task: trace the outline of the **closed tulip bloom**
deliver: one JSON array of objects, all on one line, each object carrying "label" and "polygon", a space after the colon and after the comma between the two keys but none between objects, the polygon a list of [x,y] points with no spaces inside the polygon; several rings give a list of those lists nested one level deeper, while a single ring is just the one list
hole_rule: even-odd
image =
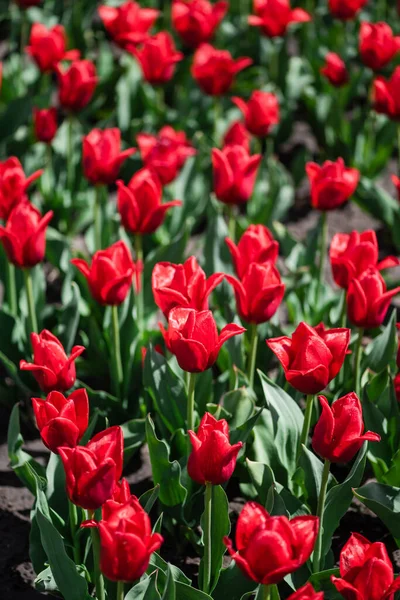
[{"label": "closed tulip bloom", "polygon": [[322,407],[322,413],[315,427],[312,442],[312,446],[315,452],[324,459],[334,463],[345,463],[351,461],[360,449],[365,441],[380,441],[380,435],[369,431],[364,434],[364,428],[361,403],[357,395],[353,391],[337,400],[330,406],[327,400],[324,396],[318,396]]},{"label": "closed tulip bloom", "polygon": [[103,5],[98,8],[98,12],[105,28],[115,43],[122,48],[126,48],[127,45],[132,45],[142,43],[149,35],[149,31],[155,22],[159,14],[159,11],[151,8],[141,8],[139,3],[129,0],[117,7],[105,6]]},{"label": "closed tulip bloom", "polygon": [[236,145],[243,146],[247,153],[250,153],[250,141],[251,137],[249,133],[244,124],[239,121],[234,121],[226,132],[223,139],[223,146],[234,146]]},{"label": "closed tulip bloom", "polygon": [[172,182],[177,176],[188,158],[196,154],[196,150],[191,145],[183,131],[176,131],[170,126],[164,126],[157,135],[153,135],[142,133],[137,136],[137,141],[142,159],[146,167],[152,170],[158,177],[162,185],[166,185]]},{"label": "closed tulip bloom", "polygon": [[59,66],[57,69],[59,92],[59,100],[62,107],[67,111],[78,112],[87,106],[92,99],[98,80],[95,66],[90,60],[77,60],[66,70],[62,70]]},{"label": "closed tulip bloom", "polygon": [[379,70],[386,66],[400,50],[400,36],[394,36],[391,28],[386,22],[380,22],[375,24],[364,21],[361,25],[359,37],[359,47],[361,58],[364,64],[375,71]]},{"label": "closed tulip bloom", "polygon": [[224,541],[230,554],[244,574],[255,582],[267,585],[280,583],[286,575],[294,572],[306,562],[312,553],[317,536],[319,524],[318,516],[304,516],[296,517],[290,520],[285,516],[272,516],[260,505],[255,502],[247,502],[240,514],[236,530],[236,544],[237,550],[235,551],[231,540],[225,536]]},{"label": "closed tulip bloom", "polygon": [[263,34],[269,37],[278,37],[284,35],[289,25],[293,23],[311,22],[311,15],[301,8],[291,9],[290,0],[254,0],[254,10],[257,15],[250,15],[248,19],[249,24],[253,26],[260,27]]},{"label": "closed tulip bloom", "polygon": [[36,179],[42,175],[43,170],[38,170],[28,177],[26,177],[22,166],[17,157],[11,157],[2,162],[0,160],[0,219],[7,220],[13,208],[20,202],[27,199],[25,194],[27,189]]},{"label": "closed tulip bloom", "polygon": [[268,228],[261,224],[255,225],[251,224],[246,230],[241,237],[237,245],[228,236],[225,240],[231,255],[236,273],[240,279],[243,278],[251,263],[263,264],[268,263],[275,264],[277,260],[279,251],[279,243],[273,237]]},{"label": "closed tulip bloom", "polygon": [[5,227],[0,226],[0,241],[4,248],[9,262],[20,268],[31,268],[43,260],[45,255],[46,243],[46,230],[49,223],[53,216],[53,211],[49,211],[43,217],[38,209],[27,201],[23,201],[16,205],[9,216],[6,223]]},{"label": "closed tulip bloom", "polygon": [[34,133],[37,140],[46,144],[50,144],[56,135],[58,126],[57,121],[57,112],[56,108],[42,109],[34,108],[33,111]]},{"label": "closed tulip bloom", "polygon": [[393,600],[395,594],[400,588],[400,578],[394,579],[393,567],[384,544],[380,542],[371,543],[364,537],[356,533],[351,536],[343,548],[340,555],[340,577],[331,576],[331,581],[341,595],[346,600]]},{"label": "closed tulip bloom", "polygon": [[267,345],[277,357],[284,369],[286,380],[297,390],[305,394],[314,394],[322,391],[339,372],[343,364],[347,351],[350,339],[350,330],[346,328],[325,329],[323,323],[314,328],[303,322],[298,325],[291,338],[284,336],[267,340]]},{"label": "closed tulip bloom", "polygon": [[187,467],[189,476],[196,482],[202,485],[209,483],[216,485],[220,485],[228,481],[232,475],[236,465],[237,456],[243,445],[241,441],[231,446],[229,439],[229,426],[225,419],[217,420],[209,413],[205,413],[200,423],[197,434],[192,431],[188,431],[192,448]]},{"label": "closed tulip bloom", "polygon": [[79,59],[80,54],[78,50],[66,51],[67,40],[64,27],[60,25],[56,25],[48,30],[42,23],[33,23],[31,30],[29,44],[26,48],[26,52],[33,58],[41,72],[46,73],[54,70],[59,62],[65,60],[75,60]]},{"label": "closed tulip bloom", "polygon": [[118,208],[124,228],[128,231],[135,234],[149,234],[154,232],[162,224],[169,209],[175,206],[180,206],[182,203],[178,200],[162,203],[162,197],[163,193],[161,184],[156,174],[150,170],[145,168],[135,173],[128,185],[124,185],[122,181],[117,181],[118,189]]},{"label": "closed tulip bloom", "polygon": [[285,286],[281,281],[280,274],[274,265],[268,262],[263,264],[251,263],[242,279],[239,280],[229,275],[225,275],[226,280],[232,285],[235,293],[237,308],[240,318],[250,323],[260,324],[269,321],[275,313],[282,301],[284,294]]},{"label": "closed tulip bloom", "polygon": [[43,442],[52,452],[58,453],[58,447],[63,446],[74,447],[78,444],[85,432],[88,426],[89,414],[89,403],[87,393],[85,389],[79,389],[71,393],[69,397],[65,397],[62,393],[55,391],[50,392],[45,401],[39,398],[32,398],[32,403],[37,425]]},{"label": "closed tulip bloom", "polygon": [[171,309],[177,307],[182,307],[193,308],[197,310],[204,310],[208,309],[208,299],[210,294],[225,277],[224,273],[216,273],[207,278],[205,273],[198,263],[195,257],[193,256],[186,260],[184,264],[175,264],[168,262],[161,262],[156,264],[152,273],[152,286],[154,301],[167,318]]},{"label": "closed tulip bloom", "polygon": [[349,285],[346,298],[347,306],[347,314],[350,322],[358,327],[367,329],[379,327],[383,322],[393,297],[400,292],[400,286],[387,292],[386,283],[377,268],[370,267],[357,278],[352,279]]},{"label": "closed tulip bloom", "polygon": [[320,70],[321,74],[326,77],[331,84],[336,87],[341,87],[347,84],[349,80],[349,74],[347,70],[346,66],[342,58],[337,54],[333,52],[328,52],[325,57],[325,62],[324,66]]},{"label": "closed tulip bloom", "polygon": [[261,154],[250,155],[243,146],[226,146],[221,150],[213,147],[212,151],[213,181],[214,192],[217,198],[222,202],[229,205],[237,205],[245,203],[249,200],[252,194],[256,180],[258,168],[262,158]]},{"label": "closed tulip bloom", "polygon": [[100,184],[109,185],[115,183],[120,167],[127,158],[136,152],[136,148],[131,148],[121,152],[121,131],[117,128],[112,128],[103,130],[97,129],[93,129],[88,135],[83,138],[83,171],[86,178],[93,184]]},{"label": "closed tulip bloom", "polygon": [[343,20],[349,20],[354,19],[358,12],[364,7],[368,0],[329,0],[329,8],[332,15],[337,18]]},{"label": "closed tulip bloom", "polygon": [[115,306],[122,304],[127,296],[131,287],[136,268],[131,256],[129,249],[123,241],[118,241],[106,249],[95,252],[90,267],[84,259],[72,259],[71,263],[75,265],[87,280],[91,293],[95,300],[101,304]]},{"label": "closed tulip bloom", "polygon": [[324,592],[316,592],[311,584],[307,583],[306,585],[302,587],[293,594],[289,596],[288,600],[324,600]]},{"label": "closed tulip bloom", "polygon": [[163,537],[157,533],[153,533],[149,516],[141,506],[139,500],[133,495],[123,505],[109,500],[102,506],[102,520],[98,522],[93,520],[84,523],[82,527],[98,527],[100,538],[100,570],[110,581],[121,581],[129,583],[139,580],[148,568],[152,553],[159,549],[163,541]]},{"label": "closed tulip bloom", "polygon": [[208,42],[213,37],[214,33],[228,10],[228,2],[223,0],[217,1],[214,5],[208,0],[173,0],[172,7],[172,24],[180,37],[186,45],[195,48],[204,42]]},{"label": "closed tulip bloom", "polygon": [[168,32],[161,32],[151,37],[146,39],[138,49],[134,46],[128,48],[140,63],[144,79],[152,85],[162,85],[169,81],[174,75],[176,63],[182,60],[183,56],[181,52],[176,51],[173,39]]},{"label": "closed tulip bloom", "polygon": [[378,263],[378,255],[379,249],[375,231],[368,230],[361,233],[353,230],[350,234],[342,233],[336,233],[332,239],[329,254],[333,277],[337,285],[343,289],[347,289],[352,279],[357,278],[366,270],[371,267],[375,267],[379,270],[381,270],[399,265],[400,260],[393,256],[389,256]]},{"label": "closed tulip bloom", "polygon": [[400,120],[400,66],[395,68],[392,76],[388,79],[380,76],[375,79],[373,83],[373,96],[374,108],[377,112],[385,114],[393,120]]},{"label": "closed tulip bloom", "polygon": [[235,60],[228,50],[218,50],[209,44],[206,43],[199,46],[194,55],[191,71],[193,77],[204,93],[214,96],[220,96],[225,94],[229,91],[233,84],[237,73],[249,66],[253,63],[252,59],[247,57],[242,57]]},{"label": "closed tulip bloom", "polygon": [[43,392],[47,394],[53,391],[65,392],[75,384],[76,378],[75,360],[84,352],[85,348],[82,346],[74,346],[69,357],[67,355],[62,344],[57,337],[47,330],[43,330],[40,334],[31,333],[31,342],[33,350],[33,363],[28,363],[22,359],[20,362],[20,369],[26,371],[31,371]]},{"label": "closed tulip bloom", "polygon": [[311,188],[311,198],[312,206],[317,209],[323,211],[334,210],[348,200],[356,190],[359,180],[360,174],[357,169],[346,167],[342,158],[338,158],[335,162],[327,161],[321,166],[312,162],[307,163],[306,170],[309,180]]},{"label": "closed tulip bloom", "polygon": [[103,505],[107,500],[111,498],[117,483],[121,476],[123,467],[123,436],[122,429],[118,426],[114,426],[103,431],[94,436],[86,446],[77,446],[73,448],[66,447],[59,447],[59,452],[64,468],[66,476],[66,491],[71,502],[76,505],[88,510],[95,510]]},{"label": "closed tulip bloom", "polygon": [[129,484],[126,478],[122,478],[119,482],[116,483],[112,496],[111,500],[116,503],[123,504],[127,503],[132,497]]},{"label": "closed tulip bloom", "polygon": [[176,356],[179,366],[185,371],[193,373],[205,371],[215,363],[222,345],[230,338],[244,332],[244,328],[233,323],[226,325],[219,335],[211,310],[200,311],[190,308],[177,308],[170,310],[168,317],[168,327],[166,331],[161,323],[160,327],[166,344],[170,352]]},{"label": "closed tulip bloom", "polygon": [[269,133],[273,126],[279,123],[280,114],[279,113],[279,104],[276,95],[272,93],[260,91],[254,91],[247,103],[239,97],[233,97],[232,101],[236,104],[243,114],[245,119],[245,124],[249,132],[258,137],[265,137]]}]

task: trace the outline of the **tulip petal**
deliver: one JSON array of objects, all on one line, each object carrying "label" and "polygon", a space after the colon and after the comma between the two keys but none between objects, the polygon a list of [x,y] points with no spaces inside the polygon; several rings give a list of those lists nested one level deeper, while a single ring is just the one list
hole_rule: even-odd
[{"label": "tulip petal", "polygon": [[224,343],[229,339],[237,335],[243,334],[246,330],[245,328],[234,323],[226,325],[221,331],[218,337],[217,350],[217,354]]},{"label": "tulip petal", "polygon": [[81,259],[71,259],[70,263],[77,267],[80,272],[88,279],[90,278],[90,268],[88,264],[85,260]]},{"label": "tulip petal", "polygon": [[246,118],[248,112],[248,108],[247,103],[241,98],[236,96],[231,98],[231,101],[237,106],[244,116]]},{"label": "tulip petal", "polygon": [[54,372],[50,369],[44,366],[31,363],[28,363],[22,359],[19,366],[20,370],[24,370],[29,371],[36,372],[43,375],[46,379],[47,388],[56,387],[57,383],[57,377]]},{"label": "tulip petal", "polygon": [[297,371],[292,369],[288,369],[285,374],[288,382],[297,390],[305,394],[315,394],[322,391],[327,385],[329,381],[329,371],[325,365],[317,365],[317,366],[305,371]]}]

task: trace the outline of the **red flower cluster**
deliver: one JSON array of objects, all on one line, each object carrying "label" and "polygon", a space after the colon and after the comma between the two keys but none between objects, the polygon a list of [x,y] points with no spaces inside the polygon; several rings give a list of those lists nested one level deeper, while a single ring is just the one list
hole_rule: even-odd
[{"label": "red flower cluster", "polygon": [[215,31],[224,17],[228,9],[228,2],[224,0],[220,0],[213,4],[207,0],[173,0],[172,7],[172,24],[180,37],[186,45],[196,49],[201,43],[210,41]]},{"label": "red flower cluster", "polygon": [[127,158],[135,153],[137,149],[131,148],[121,152],[121,131],[117,128],[103,130],[97,129],[93,129],[88,135],[83,138],[83,171],[86,178],[93,184],[103,184],[105,185],[115,183],[120,167]]},{"label": "red flower cluster", "polygon": [[218,50],[209,44],[204,43],[196,51],[193,60],[192,70],[192,75],[203,92],[209,95],[216,96],[220,96],[226,94],[231,88],[234,82],[236,74],[252,64],[252,58],[244,57],[234,60],[228,50]]},{"label": "red flower cluster", "polygon": [[117,7],[105,6],[101,6],[97,9],[103,22],[105,28],[115,43],[122,48],[124,48],[141,43],[149,36],[149,31],[155,22],[159,14],[159,11],[151,8],[141,8],[139,4],[132,0],[127,0],[126,2]]},{"label": "red flower cluster", "polygon": [[0,163],[0,219],[7,220],[13,208],[20,202],[27,199],[26,194],[27,189],[36,179],[42,175],[43,170],[38,170],[28,177],[26,177],[22,166],[17,157],[11,157]]},{"label": "red flower cluster", "polygon": [[66,71],[57,66],[57,72],[59,88],[59,101],[61,105],[66,111],[77,112],[81,111],[91,100],[98,82],[95,65],[90,60],[75,60],[72,64]]},{"label": "red flower cluster", "polygon": [[290,0],[254,0],[254,8],[256,15],[251,15],[248,19],[249,25],[260,27],[263,34],[269,37],[274,37],[283,36],[290,24],[295,23],[307,22],[311,20],[311,15],[301,8],[292,9],[290,5]]},{"label": "red flower cluster", "polygon": [[250,225],[241,237],[237,245],[229,238],[225,238],[225,241],[231,254],[235,270],[239,278],[243,277],[251,263],[256,263],[261,264],[268,263],[275,264],[277,260],[279,251],[279,244],[273,237],[270,231],[264,225]]},{"label": "red flower cluster", "polygon": [[394,36],[391,28],[386,22],[374,23],[363,22],[360,29],[359,42],[360,55],[363,63],[374,71],[378,71],[387,65],[400,50],[400,36]]},{"label": "red flower cluster", "polygon": [[57,25],[48,30],[43,24],[35,23],[32,26],[29,41],[30,45],[26,47],[26,52],[33,58],[42,73],[54,71],[59,63],[64,60],[69,60],[74,61],[80,58],[80,54],[78,50],[66,51],[66,43],[67,43],[65,31],[63,26]]},{"label": "red flower cluster", "polygon": [[273,126],[279,123],[279,104],[276,95],[268,92],[258,91],[254,91],[247,103],[242,99],[238,97],[233,97],[232,100],[238,107],[244,115],[246,128],[249,132],[258,137],[265,137],[270,131]]},{"label": "red flower cluster", "polygon": [[346,167],[342,158],[339,158],[336,162],[327,161],[321,166],[312,162],[306,164],[306,171],[310,182],[311,190],[311,196],[312,206],[317,209],[323,211],[333,210],[337,208],[349,199],[356,189],[359,181],[360,174],[357,169]]},{"label": "red flower cluster", "polygon": [[212,157],[214,188],[214,192],[218,200],[226,204],[233,205],[239,205],[247,202],[251,198],[257,175],[257,171],[262,158],[261,154],[250,155],[248,151],[243,146],[237,145],[229,145],[220,150],[214,147],[212,150]]},{"label": "red flower cluster", "polygon": [[133,46],[129,49],[139,62],[142,70],[144,79],[152,85],[163,85],[173,77],[176,63],[182,60],[184,54],[176,51],[173,39],[168,32],[161,32],[151,37],[147,38],[140,47]]}]

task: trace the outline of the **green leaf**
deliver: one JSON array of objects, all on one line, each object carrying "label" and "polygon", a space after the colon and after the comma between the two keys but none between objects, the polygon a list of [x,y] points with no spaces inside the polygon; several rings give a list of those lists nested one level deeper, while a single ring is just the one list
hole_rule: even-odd
[{"label": "green leaf", "polygon": [[211,596],[186,584],[180,582],[176,582],[176,600],[212,600]]},{"label": "green leaf", "polygon": [[173,578],[173,574],[169,564],[168,565],[167,574],[167,578],[162,597],[162,600],[176,600],[176,587],[175,582]]},{"label": "green leaf", "polygon": [[145,428],[145,419],[132,419],[121,425],[123,433],[124,439],[124,452],[125,460],[127,460],[142,446],[144,442],[146,437]]},{"label": "green leaf", "polygon": [[379,373],[386,368],[390,361],[394,358],[397,347],[396,311],[393,310],[389,321],[383,332],[374,339],[365,349],[363,365],[363,371],[368,368],[377,373]]},{"label": "green leaf", "polygon": [[247,468],[254,486],[257,492],[257,501],[265,507],[268,512],[271,512],[273,507],[273,495],[274,485],[275,484],[273,470],[267,465],[246,459]]},{"label": "green leaf", "polygon": [[71,282],[71,297],[68,303],[64,308],[61,314],[60,321],[60,332],[59,336],[68,355],[70,353],[75,341],[80,319],[79,305],[81,298],[80,290],[76,282]]},{"label": "green leaf", "polygon": [[244,594],[254,591],[257,587],[256,583],[245,576],[233,560],[228,567],[224,569],[222,569],[218,583],[213,593],[214,600],[240,600]]},{"label": "green leaf", "polygon": [[177,584],[179,582],[190,586],[191,580],[177,567],[171,564],[166,562],[156,551],[150,556],[150,565],[147,571],[149,574],[154,570],[154,566],[159,572],[158,580],[161,580],[160,573],[164,574],[164,583],[165,585],[167,575],[168,565],[173,574],[173,578]]},{"label": "green leaf", "polygon": [[154,488],[150,489],[140,496],[139,501],[145,512],[149,513],[159,496],[160,487],[158,483]]},{"label": "green leaf", "polygon": [[157,572],[154,573],[131,588],[131,589],[125,597],[125,600],[160,600],[160,595],[158,592],[156,585],[156,580]]},{"label": "green leaf", "polygon": [[[322,475],[324,464],[316,455],[303,445],[301,454],[299,464],[303,471],[304,475],[304,483],[303,487],[308,505],[309,505],[313,514],[316,514],[318,499],[321,487]],[[328,486],[335,482],[334,478],[330,473]]]},{"label": "green leaf", "polygon": [[400,488],[374,482],[370,482],[359,488],[353,490],[355,496],[381,519],[396,540],[400,540]]}]

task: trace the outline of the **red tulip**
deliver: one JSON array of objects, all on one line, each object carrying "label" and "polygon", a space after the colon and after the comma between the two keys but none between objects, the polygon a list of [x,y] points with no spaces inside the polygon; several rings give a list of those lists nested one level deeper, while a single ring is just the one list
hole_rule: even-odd
[{"label": "red tulip", "polygon": [[176,356],[179,366],[185,371],[193,373],[205,371],[215,363],[222,345],[230,338],[244,332],[244,328],[232,323],[225,326],[219,335],[211,310],[200,311],[190,308],[173,308],[170,312],[168,318],[168,327],[166,331],[161,323],[160,327],[166,344],[170,352]]},{"label": "red tulip", "polygon": [[328,52],[325,57],[325,64],[320,70],[321,74],[325,76],[332,85],[336,87],[341,87],[347,84],[349,80],[349,74],[347,70],[346,66],[342,58],[337,54],[333,52]]},{"label": "red tulip", "polygon": [[392,181],[395,186],[399,202],[400,202],[400,178],[394,175],[391,176]]},{"label": "red tulip", "polygon": [[71,261],[87,279],[90,290],[95,300],[101,304],[109,305],[113,306],[122,304],[127,296],[131,287],[136,268],[131,256],[129,249],[123,241],[118,241],[106,249],[95,252],[90,267],[84,259],[72,259]]},{"label": "red tulip", "polygon": [[284,336],[270,339],[266,341],[269,348],[274,352],[284,369],[286,380],[296,389],[305,394],[314,394],[322,391],[339,372],[343,364],[350,340],[350,330],[345,328],[327,329],[321,324],[314,328],[303,322],[298,325],[291,338]]},{"label": "red tulip", "polygon": [[127,503],[131,499],[132,495],[130,489],[129,483],[128,483],[127,479],[123,478],[118,482],[116,483],[113,494],[111,500],[116,503],[123,504]]},{"label": "red tulip", "polygon": [[196,51],[194,55],[191,71],[193,77],[199,86],[206,94],[214,96],[224,95],[229,91],[233,84],[237,73],[252,64],[252,59],[247,57],[242,57],[238,59],[234,60],[228,50],[218,50],[209,44],[202,44]]},{"label": "red tulip", "polygon": [[307,583],[306,585],[301,588],[291,595],[289,596],[288,600],[324,600],[324,592],[316,592],[311,584]]},{"label": "red tulip", "polygon": [[213,37],[214,33],[228,10],[228,2],[224,0],[220,0],[213,4],[207,0],[173,0],[172,7],[172,24],[180,37],[188,46],[195,48],[204,42],[208,42]]},{"label": "red tulip", "polygon": [[361,9],[366,4],[368,0],[329,0],[329,8],[332,15],[337,18],[344,20],[350,20],[354,18]]},{"label": "red tulip", "polygon": [[122,48],[126,48],[127,45],[138,44],[143,42],[149,35],[149,30],[155,22],[159,14],[159,11],[151,8],[141,8],[139,4],[131,0],[128,0],[118,7],[104,6],[99,6],[98,11],[105,28],[115,43]]},{"label": "red tulip", "polygon": [[192,448],[188,461],[187,467],[189,476],[196,482],[202,485],[209,483],[215,485],[219,485],[228,481],[232,475],[236,465],[237,456],[243,445],[241,441],[231,446],[229,439],[229,426],[225,419],[217,420],[209,413],[205,413],[200,423],[197,434],[192,431],[188,431]]},{"label": "red tulip", "polygon": [[123,466],[123,435],[122,430],[118,425],[107,429],[94,436],[86,446],[77,446],[73,448],[65,447],[59,447],[59,452],[64,468],[66,476],[66,490],[70,501],[76,505],[89,510],[95,510],[103,505],[107,500],[111,498],[118,481],[121,477]]},{"label": "red tulip", "polygon": [[391,28],[386,22],[380,22],[375,24],[367,22],[362,22],[359,37],[359,47],[361,58],[364,64],[375,71],[379,70],[386,66],[400,50],[400,36],[394,36]]},{"label": "red tulip", "polygon": [[58,453],[58,448],[61,446],[76,447],[84,434],[88,426],[89,414],[89,403],[87,393],[85,389],[79,389],[71,393],[69,397],[65,397],[62,393],[55,391],[50,392],[45,401],[39,398],[32,398],[32,403],[37,425],[43,442],[52,452]]},{"label": "red tulip", "polygon": [[250,15],[248,21],[250,25],[260,27],[263,34],[269,37],[274,37],[283,36],[290,24],[295,23],[307,22],[311,21],[311,15],[301,8],[292,9],[290,5],[290,0],[254,0],[254,10],[257,15]]},{"label": "red tulip", "polygon": [[380,435],[369,431],[364,434],[364,428],[361,403],[357,395],[353,391],[333,402],[331,407],[324,396],[318,396],[322,407],[322,413],[315,427],[312,442],[313,450],[324,459],[334,463],[345,463],[351,461],[359,450],[365,441],[380,441]]},{"label": "red tulip", "polygon": [[154,171],[160,180],[162,185],[166,185],[172,182],[176,177],[188,158],[196,153],[196,151],[187,139],[185,132],[181,131],[175,131],[171,126],[164,126],[159,132],[157,136],[144,133],[137,136],[137,141],[140,151],[142,159],[146,167]]},{"label": "red tulip", "polygon": [[59,62],[66,60],[78,60],[81,53],[77,50],[66,51],[67,40],[64,27],[60,25],[56,25],[48,30],[42,23],[33,23],[31,30],[29,44],[26,48],[26,52],[33,58],[42,73],[50,72],[55,70]]},{"label": "red tulip", "polygon": [[240,239],[237,245],[229,238],[225,238],[225,241],[231,254],[236,273],[240,279],[243,278],[251,263],[263,264],[268,263],[275,264],[277,260],[279,251],[279,243],[273,239],[272,235],[268,228],[263,225],[250,225]]},{"label": "red tulip", "polygon": [[394,378],[393,383],[395,391],[397,401],[400,402],[400,373],[397,373],[395,377]]},{"label": "red tulip", "polygon": [[183,203],[177,200],[162,204],[162,188],[157,175],[150,170],[145,168],[135,173],[127,186],[121,181],[117,181],[118,189],[118,210],[120,214],[122,223],[126,230],[135,234],[145,234],[153,233],[163,222],[167,211],[174,206],[179,206]]},{"label": "red tulip", "polygon": [[17,157],[11,157],[0,163],[0,219],[7,220],[13,208],[20,202],[26,199],[25,193],[27,189],[43,172],[43,170],[38,170],[28,177],[26,177],[22,166]]},{"label": "red tulip", "polygon": [[306,170],[309,180],[311,188],[311,196],[312,206],[317,209],[324,211],[332,210],[338,207],[348,200],[351,195],[355,192],[359,181],[360,174],[357,169],[346,167],[342,158],[338,158],[336,162],[327,161],[321,166],[312,162],[307,163]]},{"label": "red tulip", "polygon": [[84,522],[83,527],[98,527],[100,536],[100,570],[110,581],[122,581],[130,583],[139,580],[148,568],[151,554],[160,548],[164,538],[158,533],[152,533],[150,518],[141,506],[139,500],[133,495],[122,505],[111,500],[106,501],[102,508],[102,521],[92,521]]},{"label": "red tulip", "polygon": [[246,203],[252,195],[257,175],[257,171],[262,158],[261,154],[250,155],[243,146],[226,146],[221,150],[213,147],[212,151],[213,179],[214,192],[217,198],[222,202],[226,204],[235,205]]},{"label": "red tulip", "polygon": [[16,205],[9,216],[5,226],[0,226],[0,241],[3,245],[5,251],[9,262],[20,268],[31,268],[43,260],[45,255],[46,241],[46,229],[53,216],[53,211],[47,212],[43,217],[38,209],[27,201],[23,201]]},{"label": "red tulip", "polygon": [[385,114],[394,120],[400,120],[400,66],[397,66],[392,75],[388,80],[383,77],[377,77],[373,83],[373,95],[374,107],[377,112]]},{"label": "red tulip", "polygon": [[20,362],[20,369],[23,370],[31,371],[42,391],[47,394],[53,391],[65,392],[75,384],[76,376],[75,361],[86,349],[82,346],[74,346],[69,357],[67,356],[61,343],[57,337],[47,330],[43,330],[40,334],[31,333],[31,342],[33,350],[33,363],[28,363],[22,359]]},{"label": "red tulip", "polygon": [[400,292],[400,287],[387,291],[385,282],[377,268],[371,267],[365,271],[356,279],[352,279],[348,287],[346,300],[347,304],[347,314],[351,323],[361,328],[372,328],[379,327],[383,322],[393,297]]},{"label": "red tulip", "polygon": [[57,121],[57,112],[56,108],[43,109],[33,108],[33,114],[34,130],[36,139],[47,144],[50,144],[56,135],[58,126]]},{"label": "red tulip", "polygon": [[347,600],[393,600],[395,592],[400,589],[400,578],[394,579],[393,567],[384,544],[380,542],[372,543],[358,533],[352,535],[340,553],[340,578],[331,575],[331,581],[343,598]]},{"label": "red tulip", "polygon": [[216,273],[212,275],[207,279],[203,270],[199,265],[195,257],[193,256],[186,260],[184,264],[175,264],[168,262],[161,262],[156,264],[152,273],[152,286],[154,301],[167,318],[171,309],[177,307],[193,308],[197,310],[204,310],[208,309],[208,297],[215,288],[224,278],[224,273]]},{"label": "red tulip", "polygon": [[319,522],[318,516],[302,516],[293,518],[289,521],[286,516],[272,516],[260,505],[255,502],[248,502],[240,513],[236,530],[236,540],[237,552],[234,551],[232,541],[225,536],[224,541],[230,554],[245,575],[256,582],[266,585],[279,583],[287,575],[295,571],[307,561],[311,554],[317,537]]},{"label": "red tulip", "polygon": [[83,138],[83,169],[85,177],[93,184],[102,184],[107,185],[115,183],[120,167],[127,158],[135,153],[137,149],[131,148],[121,152],[121,131],[117,128],[103,130],[97,129],[93,129],[88,135]]},{"label": "red tulip", "polygon": [[78,112],[84,108],[91,100],[98,82],[95,65],[90,60],[76,60],[65,72],[58,67],[57,70],[59,89],[59,100],[62,107],[67,111]]},{"label": "red tulip", "polygon": [[35,6],[39,6],[40,5],[42,0],[15,0],[17,5],[21,8],[24,9]]},{"label": "red tulip", "polygon": [[144,79],[152,85],[162,85],[169,81],[174,75],[176,63],[182,60],[184,55],[176,50],[173,39],[169,33],[163,31],[151,37],[147,38],[140,47],[132,46],[127,48],[139,61],[142,71]]},{"label": "red tulip", "polygon": [[238,107],[244,115],[246,126],[249,132],[258,137],[264,137],[269,134],[272,127],[279,123],[279,104],[276,95],[272,93],[260,91],[254,91],[247,103],[239,97],[233,97],[232,100]]},{"label": "red tulip", "polygon": [[226,279],[232,286],[235,293],[237,308],[240,318],[248,322],[258,324],[266,322],[270,320],[277,310],[284,296],[285,286],[281,281],[280,274],[274,265],[270,263],[261,264],[255,263],[251,263],[242,279],[239,280],[229,275],[225,275]]},{"label": "red tulip", "polygon": [[250,154],[250,135],[244,124],[239,121],[234,121],[226,132],[223,139],[223,146],[234,146],[236,145],[243,146],[247,153]]}]

